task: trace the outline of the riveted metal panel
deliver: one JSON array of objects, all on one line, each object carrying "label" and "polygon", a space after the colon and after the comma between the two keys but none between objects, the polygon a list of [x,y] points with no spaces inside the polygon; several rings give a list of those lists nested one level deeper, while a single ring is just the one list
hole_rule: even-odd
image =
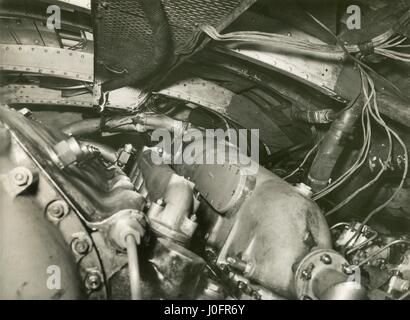
[{"label": "riveted metal panel", "polygon": [[65,49],[50,47],[22,45],[10,45],[0,45],[0,70],[28,72],[40,73],[45,75],[56,76],[64,78],[92,82],[93,80],[93,54]]},{"label": "riveted metal panel", "polygon": [[31,104],[54,105],[60,105],[84,107],[93,107],[93,97],[91,93],[70,97],[62,97],[60,90],[55,90],[46,88],[42,88],[36,85],[20,85],[14,84],[12,85],[8,85],[0,88],[0,102],[6,104]]}]

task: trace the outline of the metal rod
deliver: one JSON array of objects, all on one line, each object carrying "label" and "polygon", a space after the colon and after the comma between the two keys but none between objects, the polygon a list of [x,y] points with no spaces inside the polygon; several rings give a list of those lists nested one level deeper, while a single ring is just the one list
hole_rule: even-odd
[{"label": "metal rod", "polygon": [[138,257],[137,244],[135,237],[130,234],[126,236],[126,240],[128,260],[129,276],[130,280],[131,298],[133,300],[141,300],[141,292],[140,277]]},{"label": "metal rod", "polygon": [[362,266],[373,259],[385,250],[394,245],[401,244],[405,244],[410,245],[410,241],[408,240],[400,239],[402,240],[396,240],[386,245],[374,253],[372,254],[367,258],[359,263],[360,264],[355,265],[353,270],[354,270],[361,267]]}]

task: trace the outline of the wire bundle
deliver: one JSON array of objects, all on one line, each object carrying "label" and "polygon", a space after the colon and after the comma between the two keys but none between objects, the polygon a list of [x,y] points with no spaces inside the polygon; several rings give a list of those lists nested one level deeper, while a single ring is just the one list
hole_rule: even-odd
[{"label": "wire bundle", "polygon": [[396,60],[406,62],[410,62],[410,54],[393,50],[390,49],[393,48],[400,48],[398,49],[406,48],[410,48],[410,44],[403,44],[407,39],[406,37],[402,36],[397,36],[391,38],[391,39],[383,43],[377,48],[375,48],[375,53]]},{"label": "wire bundle", "polygon": [[[209,25],[205,25],[200,27],[209,37],[216,41],[227,42],[252,43],[268,46],[275,49],[287,51],[291,51],[309,53],[344,55],[347,53],[353,54],[362,52],[361,45],[352,45],[346,44],[342,47],[338,45],[334,45],[313,43],[309,41],[298,40],[284,35],[254,31],[244,31],[227,33],[222,35],[213,27]],[[393,59],[406,62],[410,62],[410,54],[392,50],[392,48],[408,48],[410,45],[402,45],[408,39],[403,36],[395,36],[395,31],[390,30],[369,41],[367,45],[371,47],[371,51],[382,56]]]},{"label": "wire bundle", "polygon": [[[374,178],[358,189],[347,198],[335,206],[325,214],[327,216],[333,214],[352,200],[358,195],[365,190],[376,183],[390,166],[392,158],[393,148],[393,137],[401,146],[404,153],[404,168],[401,180],[398,187],[392,196],[384,203],[372,211],[362,224],[364,225],[378,212],[384,208],[395,198],[402,188],[408,173],[408,151],[406,145],[397,133],[387,125],[380,115],[377,102],[377,96],[374,83],[368,74],[359,66],[362,78],[362,88],[364,99],[364,104],[361,116],[361,122],[363,134],[363,143],[356,160],[350,168],[325,188],[313,196],[313,200],[319,200],[332,192],[347,181],[351,176],[361,168],[368,159],[372,138],[372,121],[383,127],[387,136],[389,144],[388,149],[388,153],[385,160],[381,162],[381,168]],[[292,172],[283,179],[287,179],[299,171],[318,147],[320,141],[312,147],[306,155],[301,164]]]},{"label": "wire bundle", "polygon": [[401,180],[398,187],[392,196],[384,203],[372,211],[366,219],[364,223],[365,225],[372,216],[384,208],[397,196],[404,184],[408,171],[408,153],[406,145],[397,133],[387,125],[380,115],[377,102],[377,96],[373,80],[370,77],[361,67],[359,67],[362,77],[362,88],[365,101],[362,113],[363,144],[356,161],[351,168],[321,191],[314,196],[315,201],[320,199],[334,190],[342,184],[355,172],[362,167],[368,157],[371,141],[372,126],[371,119],[379,125],[383,127],[388,138],[389,143],[387,156],[382,163],[382,167],[373,179],[357,190],[325,214],[329,215],[337,211],[348,203],[363,191],[367,189],[380,179],[382,175],[389,167],[392,159],[393,143],[393,138],[399,143],[403,150],[404,154],[404,168]]},{"label": "wire bundle", "polygon": [[[314,195],[313,199],[317,200],[327,195],[346,182],[353,174],[359,170],[368,159],[372,138],[372,121],[383,127],[388,138],[389,144],[387,157],[381,163],[381,168],[374,178],[330,210],[326,215],[332,214],[347,204],[359,194],[376,183],[391,164],[393,147],[393,137],[400,144],[404,152],[404,165],[403,176],[397,189],[391,197],[384,203],[372,211],[365,220],[362,225],[366,224],[375,214],[383,209],[395,198],[402,188],[408,172],[408,156],[407,147],[397,133],[387,125],[380,115],[377,101],[377,97],[374,82],[364,68],[369,69],[366,65],[351,55],[356,53],[363,54],[363,45],[351,45],[342,43],[334,34],[313,15],[309,14],[315,21],[336,38],[337,45],[320,44],[294,39],[287,36],[277,34],[253,31],[232,32],[223,35],[218,33],[216,29],[208,25],[200,27],[213,40],[225,42],[254,43],[268,46],[279,50],[304,52],[309,53],[325,53],[349,56],[356,62],[361,74],[364,103],[361,116],[361,122],[363,134],[363,143],[356,160],[349,169],[324,189]],[[404,44],[407,38],[396,34],[393,28],[369,41],[365,46],[370,47],[370,52],[392,59],[410,63],[410,54],[391,49],[395,48],[401,49],[410,47],[408,44]],[[283,179],[287,179],[299,171],[318,147],[320,141],[307,153],[300,166]],[[406,13],[401,20],[402,24],[410,18],[410,14]]]}]

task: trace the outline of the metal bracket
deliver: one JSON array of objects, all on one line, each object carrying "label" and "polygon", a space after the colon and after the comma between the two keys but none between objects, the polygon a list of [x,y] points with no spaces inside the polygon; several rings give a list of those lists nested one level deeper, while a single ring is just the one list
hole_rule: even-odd
[{"label": "metal bracket", "polygon": [[0,181],[2,182],[5,189],[12,197],[15,197],[22,193],[35,182],[38,178],[37,174],[33,174],[28,168],[24,167],[17,167],[13,169],[8,173],[0,176]]}]

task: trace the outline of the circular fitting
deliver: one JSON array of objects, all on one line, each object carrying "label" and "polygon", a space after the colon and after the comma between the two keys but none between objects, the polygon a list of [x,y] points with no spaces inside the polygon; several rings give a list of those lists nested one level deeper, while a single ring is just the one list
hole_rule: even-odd
[{"label": "circular fitting", "polygon": [[46,213],[50,220],[59,220],[63,218],[64,216],[68,214],[69,210],[69,208],[66,202],[61,200],[58,200],[51,202],[47,207]]},{"label": "circular fitting", "polygon": [[327,265],[331,264],[332,262],[332,257],[331,259],[330,255],[326,254],[324,254],[320,257],[320,261]]},{"label": "circular fitting", "polygon": [[[342,272],[343,265],[347,264],[346,259],[336,251],[328,249],[318,249],[320,250],[315,250],[308,254],[299,264],[295,273],[295,291],[298,299],[314,299],[312,300],[320,299],[323,293],[329,287],[336,283],[341,283],[346,281],[348,277],[345,273]],[[322,281],[324,279],[327,281]]]},{"label": "circular fitting", "polygon": [[85,234],[80,234],[75,236],[71,243],[71,248],[74,253],[78,255],[83,255],[87,254],[90,250],[92,246],[91,241]]},{"label": "circular fitting", "polygon": [[31,171],[28,168],[24,167],[16,167],[11,173],[12,180],[18,187],[22,187],[30,185],[33,183],[33,175]]},{"label": "circular fitting", "polygon": [[128,235],[133,235],[138,245],[145,233],[145,223],[144,216],[141,212],[134,210],[125,210],[117,214],[117,218],[112,222],[109,228],[109,238],[115,247],[120,250],[125,250],[127,246],[127,242],[126,239]]},{"label": "circular fitting", "polygon": [[354,274],[354,270],[353,270],[352,266],[351,266],[347,263],[346,263],[342,265],[342,270],[346,275],[350,275]]},{"label": "circular fitting", "polygon": [[227,257],[227,259],[226,260],[230,267],[236,270],[237,270],[243,274],[248,274],[251,272],[252,268],[252,264],[248,262],[238,258],[231,257]]},{"label": "circular fitting", "polygon": [[165,202],[163,198],[160,198],[158,199],[154,202],[158,205],[163,207],[164,205],[165,207]]},{"label": "circular fitting", "polygon": [[312,271],[314,266],[312,263],[311,265],[307,267],[307,268],[303,270],[301,274],[301,278],[305,281],[307,281],[311,279],[312,277]]},{"label": "circular fitting", "polygon": [[14,174],[13,178],[15,182],[18,186],[22,186],[26,184],[27,183],[29,179],[28,175],[21,171],[19,171]]},{"label": "circular fitting", "polygon": [[96,291],[97,290],[101,287],[103,282],[101,274],[97,271],[95,270],[93,271],[89,271],[86,275],[85,280],[85,284],[86,288],[92,291]]}]

